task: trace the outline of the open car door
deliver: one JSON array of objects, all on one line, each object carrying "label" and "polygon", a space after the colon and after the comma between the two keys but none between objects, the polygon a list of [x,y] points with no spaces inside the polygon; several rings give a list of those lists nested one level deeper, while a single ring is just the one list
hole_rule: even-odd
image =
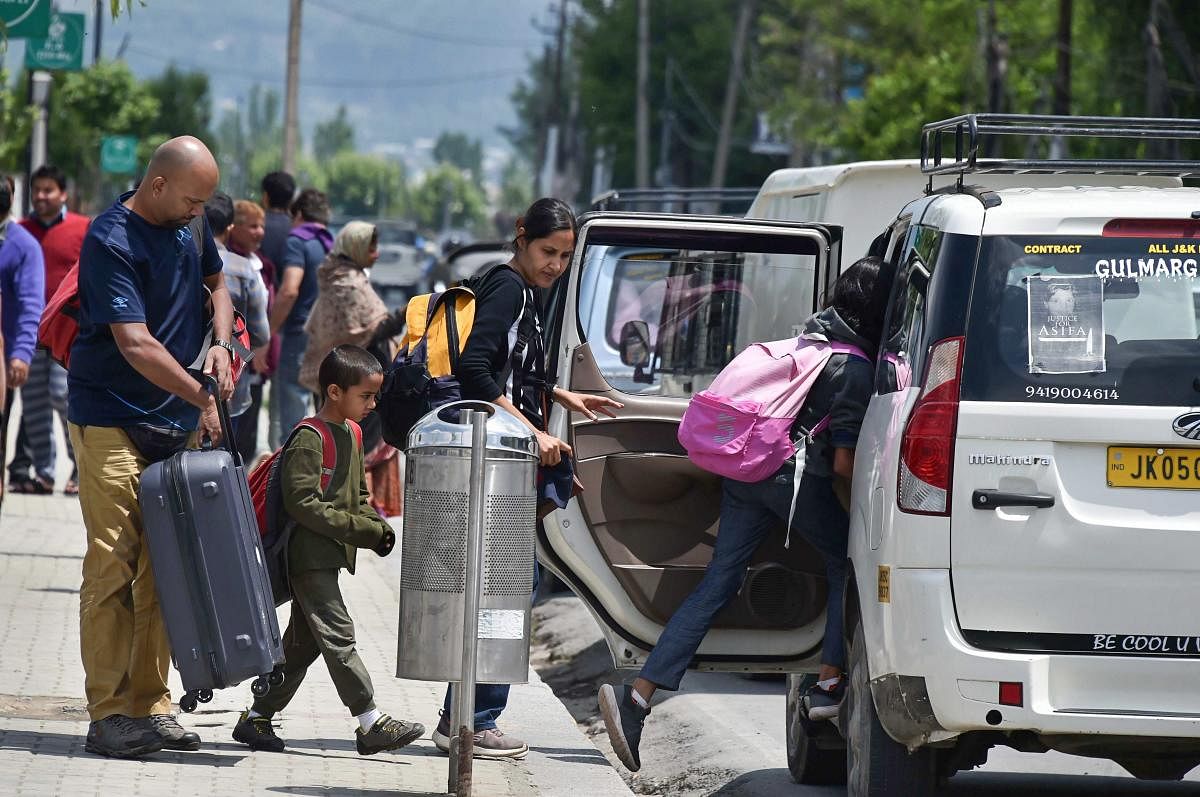
[{"label": "open car door", "polygon": [[[838,270],[841,228],[820,225],[690,216],[602,213],[583,217],[572,268],[551,292],[547,305],[548,355],[556,383],[575,391],[609,396],[625,404],[614,419],[589,420],[554,406],[549,430],[574,446],[578,475],[586,490],[564,509],[547,516],[539,533],[539,559],[573,588],[601,623],[618,667],[638,667],[675,610],[699,582],[710,559],[718,527],[722,479],[691,464],[677,440],[678,425],[692,395],[706,388],[729,361],[750,343],[796,336],[821,299],[829,276]],[[795,535],[785,550],[783,522],[754,555],[742,591],[718,617],[694,664],[707,669],[794,671],[815,662],[822,639],[826,587],[822,557]]]}]

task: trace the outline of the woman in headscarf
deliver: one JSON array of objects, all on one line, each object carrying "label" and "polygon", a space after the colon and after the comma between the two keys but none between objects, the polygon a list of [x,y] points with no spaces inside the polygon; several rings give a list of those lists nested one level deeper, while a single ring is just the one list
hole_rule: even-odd
[{"label": "woman in headscarf", "polygon": [[[332,248],[318,270],[318,295],[305,327],[308,343],[300,370],[299,382],[319,394],[318,372],[320,364],[327,353],[338,345],[352,344],[368,348],[387,368],[392,358],[390,339],[401,331],[404,321],[404,310],[391,314],[370,283],[366,270],[378,259],[378,234],[375,226],[362,221],[351,221],[339,232]],[[367,483],[373,505],[386,517],[400,514],[402,507],[397,450],[383,442],[378,417],[372,412],[362,422]]]}]

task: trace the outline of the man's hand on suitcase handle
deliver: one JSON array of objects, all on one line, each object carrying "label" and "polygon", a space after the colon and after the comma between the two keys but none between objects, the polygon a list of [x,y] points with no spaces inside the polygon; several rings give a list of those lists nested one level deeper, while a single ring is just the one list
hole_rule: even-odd
[{"label": "man's hand on suitcase handle", "polygon": [[373,549],[375,553],[381,557],[385,557],[391,553],[395,546],[396,538],[394,531],[389,528],[382,536],[380,540]]},{"label": "man's hand on suitcase handle", "polygon": [[209,393],[209,399],[201,414],[199,429],[202,441],[208,439],[213,447],[220,444],[223,436],[217,404],[216,394],[218,390],[217,380],[212,375],[204,375],[201,380],[202,384]]}]

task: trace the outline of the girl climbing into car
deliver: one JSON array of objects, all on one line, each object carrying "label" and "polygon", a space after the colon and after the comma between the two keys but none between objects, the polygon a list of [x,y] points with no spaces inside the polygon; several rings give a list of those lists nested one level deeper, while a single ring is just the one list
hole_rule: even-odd
[{"label": "girl climbing into car", "polygon": [[[701,582],[672,616],[634,682],[618,688],[603,684],[597,699],[615,752],[631,772],[640,769],[639,743],[652,696],[659,689],[675,690],[715,617],[737,594],[755,549],[780,520],[791,518],[791,528],[824,556],[829,590],[819,680],[804,698],[810,719],[827,720],[837,715],[845,690],[841,598],[846,578],[849,481],[853,473],[855,445],[873,388],[875,350],[881,337],[890,283],[890,271],[878,257],[865,257],[854,264],[837,280],[826,308],[805,320],[802,339],[846,345],[831,355],[810,391],[792,429],[793,440],[818,427],[807,446],[802,476],[791,461],[758,483],[724,479],[719,529],[712,557]],[[866,357],[842,350],[846,347],[858,348]],[[793,479],[802,479],[795,492]]]}]

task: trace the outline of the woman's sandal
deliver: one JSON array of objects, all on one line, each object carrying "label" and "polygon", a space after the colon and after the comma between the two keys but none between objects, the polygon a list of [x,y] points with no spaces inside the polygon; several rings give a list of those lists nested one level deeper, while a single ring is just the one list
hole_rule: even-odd
[{"label": "woman's sandal", "polygon": [[77,497],[79,494],[79,490],[78,483],[74,480],[68,480],[64,486],[63,490],[63,494],[67,496]]},{"label": "woman's sandal", "polygon": [[18,494],[49,495],[53,493],[53,484],[48,485],[39,479],[27,477],[10,482],[9,487],[9,493]]}]

